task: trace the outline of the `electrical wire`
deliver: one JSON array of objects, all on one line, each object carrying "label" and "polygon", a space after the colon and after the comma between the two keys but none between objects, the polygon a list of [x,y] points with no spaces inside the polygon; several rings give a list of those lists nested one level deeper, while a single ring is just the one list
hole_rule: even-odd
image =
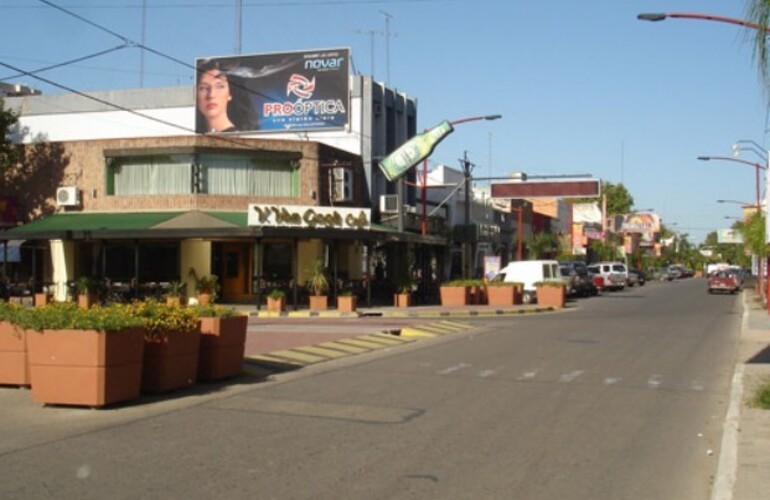
[{"label": "electrical wire", "polygon": [[89,55],[66,61],[34,70],[28,72],[20,73],[6,77],[0,78],[0,82],[24,76],[40,73],[54,69],[74,64],[114,52],[128,47],[127,43],[121,45]]}]

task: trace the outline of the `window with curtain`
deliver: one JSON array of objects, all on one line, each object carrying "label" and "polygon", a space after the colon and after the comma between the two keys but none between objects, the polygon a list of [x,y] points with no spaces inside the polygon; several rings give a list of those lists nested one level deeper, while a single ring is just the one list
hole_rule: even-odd
[{"label": "window with curtain", "polygon": [[240,195],[266,197],[297,197],[298,193],[297,169],[292,167],[289,160],[280,159],[251,158],[243,156],[211,155],[200,155],[199,160],[202,170],[204,189],[206,193],[214,195]]},{"label": "window with curtain", "polygon": [[192,163],[190,155],[160,155],[156,156],[126,157],[113,158],[109,163],[108,175],[109,179],[109,194],[120,196],[133,195],[159,195],[190,194],[192,187]]},{"label": "window with curtain", "polygon": [[[123,156],[108,159],[108,194],[117,196],[138,195],[161,195],[188,194],[194,192],[216,195],[236,195],[266,197],[299,197],[299,174],[288,159],[255,158],[242,155],[212,154],[201,154],[196,157],[186,154],[172,155]],[[200,169],[200,178],[193,179],[196,167]],[[197,183],[197,192],[192,186]],[[197,167],[193,164],[197,161]]]}]

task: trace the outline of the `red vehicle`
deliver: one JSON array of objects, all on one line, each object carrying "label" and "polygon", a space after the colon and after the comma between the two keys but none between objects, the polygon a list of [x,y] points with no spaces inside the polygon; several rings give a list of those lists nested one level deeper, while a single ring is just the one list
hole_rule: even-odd
[{"label": "red vehicle", "polygon": [[708,292],[713,293],[718,292],[735,294],[739,289],[739,284],[734,275],[726,271],[718,271],[709,275],[708,284]]}]

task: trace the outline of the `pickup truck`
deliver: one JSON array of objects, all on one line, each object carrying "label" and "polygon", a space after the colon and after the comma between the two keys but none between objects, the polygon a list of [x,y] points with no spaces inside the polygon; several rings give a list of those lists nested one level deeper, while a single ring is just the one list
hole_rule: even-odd
[{"label": "pickup truck", "polygon": [[734,275],[724,271],[718,271],[709,275],[708,282],[708,292],[711,293],[719,292],[726,293],[731,293],[733,294],[737,292],[739,288],[739,284]]}]

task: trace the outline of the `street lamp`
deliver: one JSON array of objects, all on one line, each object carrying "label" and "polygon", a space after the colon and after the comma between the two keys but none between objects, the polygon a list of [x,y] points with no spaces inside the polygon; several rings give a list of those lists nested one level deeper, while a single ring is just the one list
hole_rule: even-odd
[{"label": "street lamp", "polygon": [[736,158],[717,156],[698,156],[697,159],[703,161],[717,160],[735,162],[749,165],[755,168],[755,186],[756,206],[761,206],[760,181],[760,170],[765,170],[768,168],[760,164]]},{"label": "street lamp", "polygon": [[662,21],[668,18],[679,18],[700,20],[720,22],[737,25],[753,29],[762,30],[766,29],[766,27],[756,23],[740,19],[706,14],[694,13],[642,13],[637,15],[637,19],[647,21],[657,22]]},{"label": "street lamp", "polygon": [[[422,204],[421,233],[424,237],[427,233],[427,189],[428,163],[426,158],[423,162],[423,172],[421,188]],[[454,126],[470,122],[483,120],[488,121],[496,120],[502,118],[502,115],[498,114],[494,114],[492,115],[486,115],[471,117],[450,121],[450,125]]]}]

